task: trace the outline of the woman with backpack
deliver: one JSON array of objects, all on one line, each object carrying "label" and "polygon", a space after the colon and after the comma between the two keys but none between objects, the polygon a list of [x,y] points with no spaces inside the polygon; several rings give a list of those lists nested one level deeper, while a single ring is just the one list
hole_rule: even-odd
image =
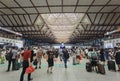
[{"label": "woman with backpack", "polygon": [[91,64],[94,69],[94,66],[97,72],[98,68],[97,66],[99,65],[97,65],[98,57],[97,53],[92,49],[94,48],[90,48],[88,54],[88,56],[90,60]]}]

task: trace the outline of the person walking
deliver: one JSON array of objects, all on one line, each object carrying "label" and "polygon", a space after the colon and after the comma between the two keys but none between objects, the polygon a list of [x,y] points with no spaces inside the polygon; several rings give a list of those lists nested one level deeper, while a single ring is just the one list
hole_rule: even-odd
[{"label": "person walking", "polygon": [[65,47],[63,50],[63,57],[65,68],[67,68],[67,62],[69,58],[69,54],[67,49]]},{"label": "person walking", "polygon": [[61,48],[59,48],[59,55],[60,61],[62,61],[62,57],[63,53]]},{"label": "person walking", "polygon": [[[31,58],[31,51],[29,46],[28,49],[24,51],[23,58],[23,67],[20,78],[20,81],[23,81],[24,80],[24,76],[26,69],[27,68],[32,65],[30,60]],[[34,80],[31,78],[31,73],[29,73],[28,76],[28,81]]]},{"label": "person walking", "polygon": [[80,50],[77,46],[76,53],[76,58],[77,64],[80,64],[81,57],[80,56]]},{"label": "person walking", "polygon": [[15,65],[17,64],[15,63],[18,57],[17,58],[18,52],[15,47],[12,47],[12,55],[13,53],[12,58],[13,65],[12,70],[16,70]]},{"label": "person walking", "polygon": [[36,59],[38,63],[36,64],[36,68],[34,69],[37,69],[37,64],[39,64],[39,68],[41,68],[41,61],[43,54],[44,54],[42,49],[41,48],[37,51],[36,55]]},{"label": "person walking", "polygon": [[116,52],[115,55],[115,60],[118,67],[118,71],[120,72],[120,48],[119,47],[115,47]]},{"label": "person walking", "polygon": [[13,69],[13,64],[12,57],[13,53],[12,55],[12,50],[11,47],[8,51],[7,49],[6,55],[6,59],[8,62],[8,68],[6,72],[9,72],[10,70],[11,64],[12,62],[12,67]]},{"label": "person walking", "polygon": [[47,58],[48,66],[47,73],[52,73],[52,71],[54,64],[54,60],[55,56],[54,51],[50,48],[47,52]]}]

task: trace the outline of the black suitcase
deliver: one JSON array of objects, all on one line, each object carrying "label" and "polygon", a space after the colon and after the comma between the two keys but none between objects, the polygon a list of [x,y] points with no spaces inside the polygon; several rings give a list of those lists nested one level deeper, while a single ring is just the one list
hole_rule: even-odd
[{"label": "black suitcase", "polygon": [[116,66],[114,61],[108,61],[107,66],[108,64],[108,70],[111,70],[116,72]]},{"label": "black suitcase", "polygon": [[104,64],[98,64],[98,72],[102,74],[106,74]]},{"label": "black suitcase", "polygon": [[90,62],[87,62],[86,65],[86,71],[88,72],[92,72],[92,66]]}]

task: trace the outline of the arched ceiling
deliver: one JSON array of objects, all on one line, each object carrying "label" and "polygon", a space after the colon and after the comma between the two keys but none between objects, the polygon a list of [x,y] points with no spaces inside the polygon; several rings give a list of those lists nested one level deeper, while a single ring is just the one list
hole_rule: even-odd
[{"label": "arched ceiling", "polygon": [[0,26],[6,28],[22,33],[24,37],[30,38],[31,39],[42,40],[50,43],[59,42],[67,42],[74,43],[81,42],[92,39],[99,38],[103,37],[104,35],[107,31],[111,31],[117,28],[120,24],[120,0],[0,0]]}]

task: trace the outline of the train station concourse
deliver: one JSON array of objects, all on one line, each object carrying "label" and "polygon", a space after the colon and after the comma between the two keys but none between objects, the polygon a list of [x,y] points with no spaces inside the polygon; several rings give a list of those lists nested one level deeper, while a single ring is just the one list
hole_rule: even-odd
[{"label": "train station concourse", "polygon": [[119,81],[120,79],[120,0],[0,0],[0,80],[3,81]]}]

